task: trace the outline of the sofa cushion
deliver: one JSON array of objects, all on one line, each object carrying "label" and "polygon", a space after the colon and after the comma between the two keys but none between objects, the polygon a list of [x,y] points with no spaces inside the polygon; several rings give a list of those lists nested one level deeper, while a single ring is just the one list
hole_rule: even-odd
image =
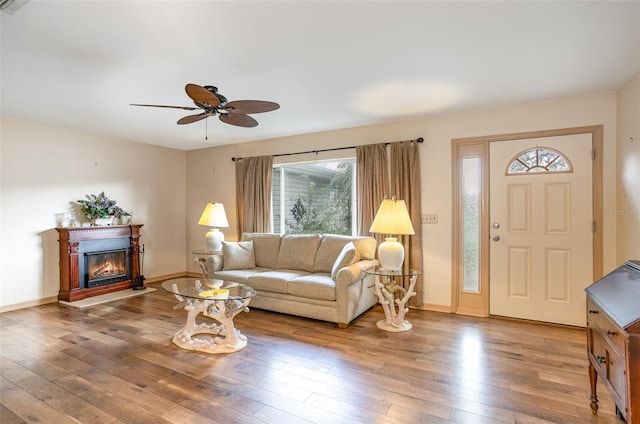
[{"label": "sofa cushion", "polygon": [[276,271],[270,271],[264,272],[250,276],[247,281],[247,284],[256,290],[260,290],[283,293],[287,293],[287,287],[288,281],[308,274],[307,272],[295,270],[278,270]]},{"label": "sofa cushion", "polygon": [[277,269],[285,269],[300,270],[309,272],[313,272],[313,267],[316,254],[320,241],[321,236],[318,234],[292,234],[282,236],[277,263]]},{"label": "sofa cushion", "polygon": [[225,270],[216,271],[214,277],[217,279],[221,279],[225,281],[231,281],[240,283],[244,284],[248,284],[249,277],[265,272],[269,271],[272,269],[264,268],[253,268],[253,269]]},{"label": "sofa cushion", "polygon": [[322,238],[315,257],[313,271],[318,272],[331,273],[332,267],[345,244],[349,243],[354,238],[350,236],[330,234],[324,234]]},{"label": "sofa cushion", "polygon": [[242,241],[247,241],[252,240],[254,244],[255,265],[258,267],[262,267],[275,269],[277,265],[277,261],[280,247],[281,237],[279,234],[263,233],[244,233],[242,237]]},{"label": "sofa cushion", "polygon": [[295,278],[289,281],[287,285],[288,294],[306,298],[328,300],[332,301],[336,299],[335,286],[336,288],[335,282],[328,273],[316,273]]},{"label": "sofa cushion", "polygon": [[223,262],[223,270],[251,269],[256,267],[254,249],[254,243],[252,239],[248,241],[236,242],[228,242],[224,241],[222,242]]},{"label": "sofa cushion", "polygon": [[342,250],[336,259],[332,267],[331,272],[331,278],[335,280],[337,277],[338,271],[344,267],[353,264],[357,257],[357,252],[353,242],[348,242],[350,243],[345,244]]}]

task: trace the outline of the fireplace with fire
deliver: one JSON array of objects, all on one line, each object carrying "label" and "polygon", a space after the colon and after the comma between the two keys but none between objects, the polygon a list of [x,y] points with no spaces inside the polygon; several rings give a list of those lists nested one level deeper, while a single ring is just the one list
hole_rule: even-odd
[{"label": "fireplace with fire", "polygon": [[88,252],[84,252],[85,262],[85,268],[84,281],[86,287],[93,287],[111,284],[127,280],[128,276],[127,255],[128,257],[127,248],[106,251]]},{"label": "fireplace with fire", "polygon": [[134,288],[135,282],[143,279],[140,274],[139,241],[141,224],[117,226],[96,227],[58,228],[60,253],[60,290],[57,299],[71,302],[89,297],[125,289]]}]

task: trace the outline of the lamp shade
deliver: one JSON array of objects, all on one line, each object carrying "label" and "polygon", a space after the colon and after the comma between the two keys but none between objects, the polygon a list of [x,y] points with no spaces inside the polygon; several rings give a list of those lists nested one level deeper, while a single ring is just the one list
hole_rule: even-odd
[{"label": "lamp shade", "polygon": [[[391,199],[385,199],[380,206],[369,231],[375,233],[393,235],[411,235],[415,234],[407,208],[403,200],[396,200],[395,197]],[[378,249],[378,255],[382,269],[390,271],[399,271],[402,267],[405,255],[404,248],[394,237],[387,237],[383,243],[381,243]]]},{"label": "lamp shade", "polygon": [[216,227],[229,227],[224,208],[223,203],[207,203],[197,224],[200,225],[212,227],[205,236],[205,241],[206,249],[212,251],[218,251],[222,250],[222,243],[224,240],[224,234]]},{"label": "lamp shade", "polygon": [[198,225],[213,227],[227,227],[229,226],[225,212],[224,207],[222,203],[207,203],[202,213],[198,222]]},{"label": "lamp shade", "polygon": [[392,199],[384,199],[377,212],[369,232],[381,234],[400,235],[411,235],[415,234],[409,214],[404,200],[397,200],[393,197]]}]

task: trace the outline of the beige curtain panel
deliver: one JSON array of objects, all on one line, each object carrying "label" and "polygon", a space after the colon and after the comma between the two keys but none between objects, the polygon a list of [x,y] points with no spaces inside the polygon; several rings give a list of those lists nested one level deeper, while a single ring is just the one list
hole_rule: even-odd
[{"label": "beige curtain panel", "polygon": [[389,195],[388,184],[388,167],[387,150],[384,144],[373,144],[375,145],[356,146],[356,152],[357,164],[356,177],[358,235],[370,235],[377,236],[378,244],[382,240],[381,236],[370,234],[369,230],[379,207],[385,197]]},{"label": "beige curtain panel", "polygon": [[271,232],[271,203],[273,156],[243,158],[236,161],[236,192],[238,233],[240,237],[245,232]]},{"label": "beige curtain panel", "polygon": [[[390,143],[390,159],[391,191],[397,198],[405,201],[411,219],[415,234],[410,236],[400,236],[399,240],[405,248],[405,260],[403,267],[406,272],[410,269],[423,270],[422,239],[420,209],[421,211],[421,190],[419,168],[419,153],[417,140],[405,141]],[[416,296],[411,298],[411,306],[422,306],[423,300],[423,290],[422,275],[419,275],[415,286]],[[407,278],[405,284],[407,289],[409,282]]]}]

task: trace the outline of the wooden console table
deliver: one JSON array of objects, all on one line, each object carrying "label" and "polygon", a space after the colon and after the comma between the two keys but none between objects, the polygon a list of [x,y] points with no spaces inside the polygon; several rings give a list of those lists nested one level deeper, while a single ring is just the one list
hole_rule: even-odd
[{"label": "wooden console table", "polygon": [[599,376],[608,390],[616,406],[616,413],[619,418],[626,420],[627,424],[640,423],[640,261],[629,261],[587,288],[587,325],[589,372],[591,391],[591,408],[594,415],[598,411],[598,400],[596,392],[597,380]]}]

